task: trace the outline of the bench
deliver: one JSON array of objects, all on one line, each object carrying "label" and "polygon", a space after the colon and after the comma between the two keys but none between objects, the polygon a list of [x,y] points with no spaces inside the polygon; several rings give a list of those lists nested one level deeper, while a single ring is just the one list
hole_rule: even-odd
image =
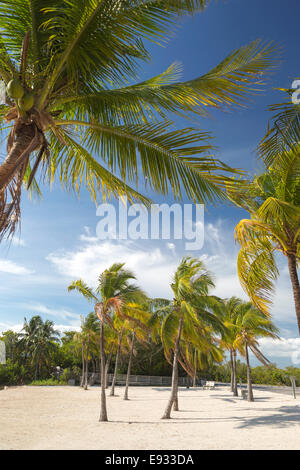
[{"label": "bench", "polygon": [[215,388],[215,382],[211,381],[206,381],[206,382],[203,387],[203,391],[204,390],[206,389],[211,390]]}]

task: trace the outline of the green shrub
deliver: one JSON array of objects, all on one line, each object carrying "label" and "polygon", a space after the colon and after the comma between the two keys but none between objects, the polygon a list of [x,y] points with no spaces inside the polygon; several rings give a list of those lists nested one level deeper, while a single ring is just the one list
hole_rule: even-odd
[{"label": "green shrub", "polygon": [[39,380],[35,380],[29,383],[29,385],[34,386],[60,386],[67,385],[67,381],[61,379],[57,380],[52,378],[51,379]]}]

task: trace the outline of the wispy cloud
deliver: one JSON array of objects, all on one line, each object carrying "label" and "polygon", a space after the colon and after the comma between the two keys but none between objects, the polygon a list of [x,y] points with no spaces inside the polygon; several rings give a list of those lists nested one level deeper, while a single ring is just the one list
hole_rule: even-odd
[{"label": "wispy cloud", "polygon": [[161,247],[154,247],[146,249],[142,249],[138,244],[126,241],[118,242],[93,240],[95,238],[86,236],[81,239],[82,243],[79,248],[73,251],[58,252],[50,254],[47,258],[56,268],[61,275],[73,279],[82,278],[90,285],[95,286],[100,273],[109,266],[116,262],[126,262],[126,266],[134,271],[136,275],[138,283],[152,296],[164,296],[169,297],[171,293],[169,286],[172,274],[175,270],[179,259],[175,259],[171,249],[162,251]]},{"label": "wispy cloud", "polygon": [[29,275],[34,273],[35,272],[27,268],[12,261],[6,259],[0,258],[0,272],[17,275]]},{"label": "wispy cloud", "polygon": [[24,302],[23,306],[26,310],[34,313],[35,314],[40,314],[53,317],[60,318],[64,320],[76,320],[77,323],[80,324],[80,315],[78,314],[65,309],[59,308],[49,308],[48,306],[38,303],[29,303],[25,304]]}]

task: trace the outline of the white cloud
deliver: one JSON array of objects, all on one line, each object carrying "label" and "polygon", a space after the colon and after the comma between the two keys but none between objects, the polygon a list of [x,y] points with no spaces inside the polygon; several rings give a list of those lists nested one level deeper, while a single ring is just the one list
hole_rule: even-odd
[{"label": "white cloud", "polygon": [[0,324],[0,334],[5,331],[11,330],[17,333],[18,333],[22,330],[23,326],[23,324],[19,323],[19,324],[1,323]]},{"label": "white cloud", "polygon": [[[10,330],[11,330],[17,333],[20,333],[23,327],[23,323],[17,324],[4,323],[0,323],[0,335],[4,332]],[[57,330],[62,334],[68,331],[80,331],[80,326],[75,324],[74,325],[70,325],[60,324],[55,323],[54,327]]]},{"label": "white cloud", "polygon": [[270,360],[278,358],[285,359],[287,363],[289,363],[295,366],[300,367],[300,338],[281,338],[281,340],[273,340],[269,338],[262,338],[259,342],[263,353]]},{"label": "white cloud", "polygon": [[8,260],[2,258],[1,260],[0,258],[0,272],[17,275],[28,275],[33,274],[34,271],[32,271],[23,266],[20,265],[12,261]]},{"label": "white cloud", "polygon": [[24,304],[24,308],[29,311],[31,311],[35,314],[41,314],[49,316],[51,316],[59,318],[66,320],[75,320],[78,324],[79,326],[80,322],[80,315],[61,308],[50,308],[42,304],[36,303],[31,303],[27,304]]},{"label": "white cloud", "polygon": [[100,273],[112,264],[116,262],[126,262],[126,266],[136,274],[137,282],[152,296],[163,296],[168,297],[172,294],[169,286],[172,275],[175,270],[179,260],[174,258],[169,250],[165,253],[158,247],[149,248],[148,250],[144,249],[132,242],[126,241],[115,243],[111,241],[95,241],[93,237],[84,236],[81,240],[83,244],[80,248],[74,251],[52,253],[47,258],[63,276],[69,279],[74,279],[81,278],[91,286],[95,286]]}]

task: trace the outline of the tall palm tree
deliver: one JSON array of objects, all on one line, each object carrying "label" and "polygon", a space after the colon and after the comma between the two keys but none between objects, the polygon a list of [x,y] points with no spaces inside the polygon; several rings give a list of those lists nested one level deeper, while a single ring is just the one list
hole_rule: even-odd
[{"label": "tall palm tree", "polygon": [[258,347],[259,345],[258,338],[267,337],[275,339],[278,339],[278,331],[279,331],[270,319],[266,317],[264,313],[255,308],[251,302],[243,302],[236,308],[234,323],[234,328],[236,336],[234,345],[241,353],[246,358],[247,370],[248,400],[250,402],[254,401],[252,385],[251,372],[249,357],[249,348],[253,352],[259,361],[266,365],[270,365],[270,363],[266,357],[262,354]]},{"label": "tall palm tree", "polygon": [[108,269],[103,272],[99,277],[97,287],[95,291],[89,287],[81,280],[73,281],[68,287],[69,292],[75,290],[81,294],[89,301],[95,303],[95,311],[100,321],[100,343],[101,365],[101,402],[100,421],[108,421],[107,413],[105,387],[106,387],[106,372],[105,367],[106,363],[105,354],[105,346],[104,327],[106,323],[113,328],[112,314],[116,314],[125,319],[132,319],[121,307],[129,302],[137,300],[145,294],[135,285],[131,281],[135,280],[135,276],[131,271],[124,269],[124,263],[115,263]]},{"label": "tall palm tree", "polygon": [[[253,92],[261,82],[261,75],[274,66],[275,46],[256,41],[233,52],[208,73],[187,82],[180,81],[180,66],[174,64],[157,76],[136,84],[140,63],[151,58],[145,46],[152,42],[163,43],[182,15],[195,13],[204,9],[209,0],[2,0],[0,4],[0,76],[7,86],[6,103],[0,106],[1,127],[7,130],[7,157],[0,167],[0,236],[13,233],[20,218],[20,207],[22,184],[34,191],[40,192],[36,178],[38,169],[50,184],[57,176],[63,185],[79,193],[83,182],[96,202],[103,194],[126,195],[131,199],[147,203],[147,199],[131,186],[139,181],[142,173],[153,190],[165,195],[171,187],[175,198],[181,198],[183,190],[194,201],[202,202],[224,197],[223,187],[226,180],[224,172],[230,175],[232,170],[211,155],[211,146],[208,133],[189,128],[175,130],[169,115],[173,113],[185,116],[194,112],[206,117],[208,108],[243,104],[246,92]],[[136,171],[140,165],[143,172]]]},{"label": "tall palm tree", "polygon": [[213,311],[213,308],[216,304],[216,299],[209,295],[209,289],[214,286],[211,274],[207,272],[202,261],[188,257],[184,257],[176,271],[171,286],[174,297],[173,301],[170,301],[167,306],[161,306],[158,311],[163,320],[161,327],[161,338],[167,360],[171,361],[171,355],[173,355],[172,386],[170,397],[162,419],[170,419],[172,407],[175,403],[175,409],[178,409],[178,364],[180,355],[181,339],[187,338],[197,346],[201,337],[203,342],[207,336],[203,332],[203,325],[213,326],[220,331],[222,330],[222,325],[220,321]]},{"label": "tall palm tree", "polygon": [[147,344],[150,334],[150,329],[148,325],[151,315],[148,310],[148,299],[145,297],[144,299],[140,299],[139,303],[135,303],[131,302],[123,306],[123,310],[127,313],[127,318],[123,326],[126,333],[127,329],[127,339],[129,343],[130,348],[127,372],[125,388],[124,393],[124,400],[129,400],[128,394],[133,357],[135,350],[135,343],[137,342],[143,345]]},{"label": "tall palm tree", "polygon": [[268,313],[275,281],[279,274],[274,253],[278,252],[286,256],[294,296],[295,308],[299,331],[300,334],[300,287],[297,269],[300,259],[300,157],[299,150],[295,149],[287,153],[283,154],[263,173],[255,177],[245,185],[241,182],[237,182],[236,189],[229,190],[229,197],[239,206],[247,210],[251,214],[251,219],[245,219],[240,221],[236,228],[236,238],[241,246],[238,258],[238,273],[242,286],[256,306],[264,312]]},{"label": "tall palm tree", "polygon": [[58,340],[59,332],[54,329],[54,323],[48,320],[44,321],[37,315],[32,317],[28,322],[25,317],[23,329],[20,335],[20,345],[24,348],[27,359],[29,359],[34,369],[34,377],[36,381],[39,377],[39,374],[42,366],[47,364],[50,360],[51,354],[56,348],[56,344]]},{"label": "tall palm tree", "polygon": [[234,396],[238,396],[237,379],[236,363],[237,351],[234,346],[236,337],[236,328],[234,322],[235,322],[236,312],[237,309],[242,302],[242,300],[236,297],[232,297],[223,301],[223,320],[227,330],[224,330],[221,341],[222,346],[229,351],[230,355],[231,379],[231,390]]},{"label": "tall palm tree", "polygon": [[193,386],[196,387],[197,372],[208,368],[217,363],[221,363],[223,359],[223,352],[219,345],[219,341],[214,335],[213,329],[203,325],[202,332],[200,328],[200,335],[198,329],[198,338],[196,339],[197,343],[193,340],[187,339],[182,339],[179,358],[179,362],[183,368],[188,373],[188,377],[191,377],[193,382]]},{"label": "tall palm tree", "polygon": [[93,311],[82,321],[81,329],[80,333],[75,333],[75,338],[76,342],[81,344],[82,350],[82,378],[81,385],[86,391],[88,388],[88,381],[89,369],[88,371],[89,360],[91,357],[93,350],[97,349],[97,338],[99,335],[99,323],[97,317]]}]

